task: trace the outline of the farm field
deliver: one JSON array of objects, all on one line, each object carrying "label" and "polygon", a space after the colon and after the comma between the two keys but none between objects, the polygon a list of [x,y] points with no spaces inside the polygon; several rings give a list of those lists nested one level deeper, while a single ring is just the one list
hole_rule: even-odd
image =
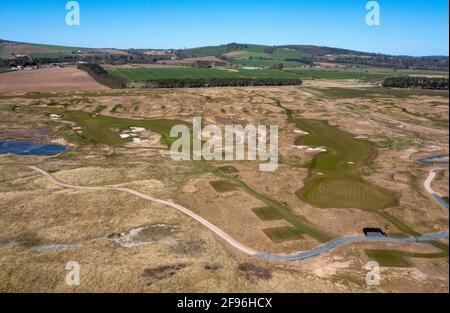
[{"label": "farm field", "polygon": [[108,71],[112,74],[125,79],[131,82],[166,79],[197,79],[232,78],[271,78],[294,79],[300,79],[300,75],[297,74],[274,70],[245,70],[235,71],[227,70],[205,69],[183,68],[172,69],[168,68],[162,69],[112,69]]},{"label": "farm field", "polygon": [[257,67],[266,68],[276,64],[282,64],[286,68],[297,68],[303,65],[303,63],[298,62],[294,61],[274,60],[269,60],[249,59],[245,59],[235,58],[230,61],[230,62],[232,66],[236,66],[235,65],[243,67]]},{"label": "farm field", "polygon": [[74,67],[66,67],[64,68],[45,68],[27,71],[26,70],[13,72],[4,73],[0,74],[0,92],[15,92],[19,93],[30,92],[65,92],[72,91],[95,90],[107,90],[109,88],[98,83],[89,75],[85,72],[81,71]]},{"label": "farm field", "polygon": [[303,77],[301,78],[308,79],[319,79],[338,80],[347,79],[351,80],[374,81],[382,81],[386,78],[392,76],[392,74],[369,72],[356,72],[341,70],[292,70],[292,69],[288,71],[297,73]]},{"label": "farm field", "polygon": [[75,50],[84,50],[83,48],[69,47],[65,46],[49,45],[40,44],[22,43],[11,45],[0,45],[0,57],[10,57],[14,54],[18,55],[23,54],[66,54],[70,53]]}]

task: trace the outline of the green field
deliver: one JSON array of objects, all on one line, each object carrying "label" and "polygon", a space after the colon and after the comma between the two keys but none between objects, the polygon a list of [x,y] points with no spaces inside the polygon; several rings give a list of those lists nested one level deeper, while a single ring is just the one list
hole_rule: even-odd
[{"label": "green field", "polygon": [[300,79],[299,74],[275,70],[248,70],[234,71],[210,69],[180,68],[164,68],[162,69],[115,69],[109,70],[110,74],[126,79],[127,81],[134,82],[165,79],[201,79],[228,78],[232,79],[245,78],[269,78],[292,79]]},{"label": "green field", "polygon": [[0,68],[0,73],[3,73],[8,71],[8,69],[6,68]]},{"label": "green field", "polygon": [[224,54],[228,52],[227,47],[226,45],[221,45],[219,46],[212,46],[204,47],[189,49],[183,51],[183,57],[187,58],[194,57],[218,56]]},{"label": "green field", "polygon": [[243,57],[248,58],[258,58],[278,60],[293,59],[297,59],[310,58],[311,55],[303,52],[292,49],[278,47],[271,53],[266,52],[265,50],[269,46],[253,45],[247,45],[247,48],[243,50],[239,50],[234,52],[234,58],[241,58]]},{"label": "green field", "polygon": [[295,144],[316,147],[325,147],[327,152],[316,154],[311,163],[307,165],[311,170],[310,175],[307,179],[305,187],[295,193],[299,198],[317,207],[324,208],[354,208],[374,210],[378,210],[397,205],[397,197],[395,193],[382,188],[362,179],[360,175],[361,168],[367,165],[376,152],[374,146],[368,141],[355,139],[352,135],[329,125],[326,121],[312,120],[298,118],[293,120],[299,128],[310,134],[298,137]]},{"label": "green field", "polygon": [[298,73],[303,78],[318,79],[341,80],[352,80],[375,81],[382,81],[386,78],[392,76],[392,74],[379,73],[363,72],[350,71],[338,70],[290,70],[290,72]]},{"label": "green field", "polygon": [[256,67],[267,68],[273,65],[282,63],[285,68],[297,68],[303,65],[302,63],[294,61],[271,60],[247,59],[242,59],[236,58],[231,60],[231,63],[234,67],[235,65],[243,67],[247,66],[248,67]]},{"label": "green field", "polygon": [[117,118],[90,114],[85,112],[75,111],[68,111],[63,113],[63,119],[76,123],[80,127],[82,128],[82,135],[76,135],[83,137],[93,143],[105,144],[112,146],[118,146],[129,142],[129,140],[120,138],[119,134],[111,129],[127,130],[131,127],[143,127],[151,131],[158,133],[162,136],[162,142],[169,146],[177,138],[170,138],[170,131],[173,126],[179,124],[187,124],[181,121],[165,119],[141,120]]},{"label": "green field", "polygon": [[274,228],[264,229],[263,232],[275,243],[280,243],[288,241],[292,241],[302,239],[302,233],[295,228],[291,227],[276,227],[278,228]]},{"label": "green field", "polygon": [[55,51],[66,52],[71,52],[75,50],[79,50],[84,51],[82,50],[87,50],[86,48],[76,47],[63,46],[55,45],[37,44],[29,44],[36,47],[45,48],[49,50]]}]

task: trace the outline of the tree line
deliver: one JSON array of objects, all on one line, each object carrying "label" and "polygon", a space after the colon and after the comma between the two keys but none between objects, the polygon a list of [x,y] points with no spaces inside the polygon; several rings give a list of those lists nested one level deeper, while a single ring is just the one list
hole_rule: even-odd
[{"label": "tree line", "polygon": [[423,77],[401,76],[399,77],[393,77],[385,79],[383,83],[383,87],[402,88],[413,88],[432,89],[449,90],[449,78]]},{"label": "tree line", "polygon": [[197,79],[177,79],[155,79],[138,82],[130,83],[128,87],[141,88],[189,88],[212,87],[231,87],[254,86],[272,86],[295,85],[301,85],[303,80],[297,79],[271,78],[219,78]]},{"label": "tree line", "polygon": [[120,89],[127,88],[128,84],[127,80],[113,75],[109,74],[104,68],[97,64],[79,64],[78,69],[85,71],[99,83],[109,87],[113,89]]}]

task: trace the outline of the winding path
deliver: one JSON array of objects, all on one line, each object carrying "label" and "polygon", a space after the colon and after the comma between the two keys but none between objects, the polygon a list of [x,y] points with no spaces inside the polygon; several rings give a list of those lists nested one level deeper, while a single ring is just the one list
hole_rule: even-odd
[{"label": "winding path", "polygon": [[436,177],[437,173],[438,172],[448,170],[447,168],[435,168],[430,170],[429,176],[427,178],[424,182],[424,187],[426,191],[430,194],[439,205],[445,209],[447,214],[449,211],[449,203],[445,201],[442,195],[432,189],[431,184]]},{"label": "winding path", "polygon": [[337,247],[351,243],[358,242],[386,242],[409,243],[434,241],[444,239],[449,237],[448,231],[426,235],[418,237],[399,238],[391,237],[346,237],[339,239],[330,242],[315,248],[309,251],[297,253],[292,255],[276,255],[257,251],[244,245],[236,240],[216,226],[209,222],[205,219],[188,209],[171,201],[158,199],[128,188],[104,187],[92,187],[72,185],[59,181],[47,172],[35,166],[29,166],[29,168],[41,174],[54,184],[64,188],[83,190],[103,191],[108,190],[114,190],[131,194],[146,200],[162,204],[176,209],[194,219],[206,227],[228,243],[233,247],[246,254],[271,260],[288,261],[295,261],[308,259],[329,251]]}]

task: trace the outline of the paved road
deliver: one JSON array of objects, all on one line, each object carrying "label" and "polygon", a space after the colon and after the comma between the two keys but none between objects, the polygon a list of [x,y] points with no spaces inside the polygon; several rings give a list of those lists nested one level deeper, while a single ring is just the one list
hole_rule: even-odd
[{"label": "paved road", "polygon": [[209,229],[236,249],[246,254],[272,260],[288,261],[303,260],[308,259],[329,251],[337,247],[351,243],[358,242],[386,242],[409,243],[433,241],[448,238],[448,232],[444,232],[427,235],[419,237],[397,238],[389,237],[377,237],[373,238],[363,237],[347,237],[335,240],[306,252],[302,252],[291,255],[276,255],[257,251],[242,244],[223,231],[219,228],[193,212],[186,208],[173,202],[159,199],[152,197],[128,188],[104,187],[91,187],[72,185],[59,181],[47,172],[35,166],[29,166],[29,168],[41,174],[54,184],[64,188],[83,190],[92,190],[96,191],[113,190],[129,193],[141,198],[168,206],[174,208],[191,217]]},{"label": "paved road", "polygon": [[449,237],[449,232],[440,232],[436,233],[418,237],[397,238],[395,237],[346,237],[338,239],[315,248],[309,251],[303,252],[298,253],[293,255],[275,255],[264,253],[259,253],[255,255],[257,256],[271,260],[295,261],[308,259],[329,251],[339,246],[357,242],[381,242],[404,243],[410,243],[427,242],[441,240]]}]

